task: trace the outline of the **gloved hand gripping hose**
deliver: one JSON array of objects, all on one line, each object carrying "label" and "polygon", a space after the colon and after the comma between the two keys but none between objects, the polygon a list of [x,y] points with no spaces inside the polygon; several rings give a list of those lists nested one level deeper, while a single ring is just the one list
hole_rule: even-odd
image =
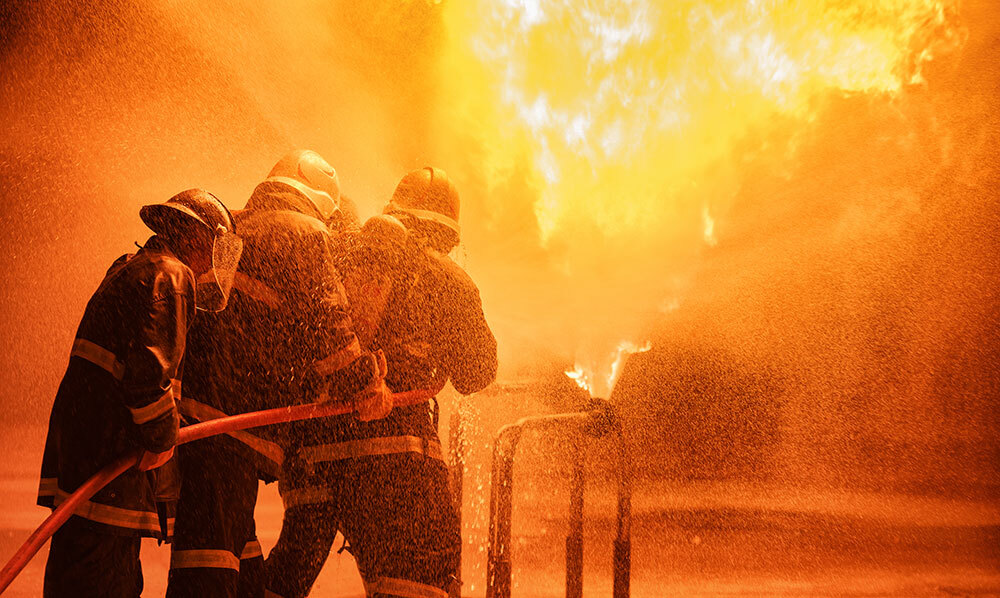
[{"label": "gloved hand gripping hose", "polygon": [[[54,510],[30,536],[0,571],[0,593],[3,593],[44,544],[73,514],[79,505],[88,500],[101,489],[120,475],[137,464],[140,454],[132,454],[121,457],[91,477]],[[177,445],[222,434],[250,428],[309,419],[349,414],[355,410],[353,403],[337,402],[325,402],[279,408],[224,417],[180,428]],[[424,389],[393,394],[393,407],[413,406],[427,401],[435,394]]]}]

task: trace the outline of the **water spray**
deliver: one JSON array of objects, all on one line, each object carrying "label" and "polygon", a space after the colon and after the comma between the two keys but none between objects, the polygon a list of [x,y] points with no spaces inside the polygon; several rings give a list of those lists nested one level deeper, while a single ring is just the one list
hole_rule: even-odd
[{"label": "water spray", "polygon": [[527,429],[542,429],[554,427],[568,427],[578,433],[573,446],[574,459],[570,498],[570,530],[566,540],[566,598],[583,598],[583,517],[585,470],[585,441],[587,437],[602,438],[610,434],[617,447],[618,467],[617,531],[613,544],[613,598],[627,598],[630,594],[631,548],[631,499],[632,491],[631,460],[624,437],[620,419],[616,416],[610,403],[602,399],[591,399],[585,411],[526,417],[500,429],[495,439],[492,465],[487,572],[487,598],[510,598],[512,569],[510,556],[513,491],[513,460],[523,432]]},{"label": "water spray", "polygon": [[[120,475],[138,463],[140,454],[130,454],[121,457],[92,476],[55,509],[30,536],[0,571],[0,593],[3,593],[45,543],[74,513],[79,506]],[[285,407],[218,418],[181,428],[179,432],[178,445],[245,429],[290,422],[348,414],[354,411],[353,403],[335,402],[324,402]],[[394,407],[403,407],[415,405],[428,401],[432,396],[431,391],[417,390],[393,394]]]}]

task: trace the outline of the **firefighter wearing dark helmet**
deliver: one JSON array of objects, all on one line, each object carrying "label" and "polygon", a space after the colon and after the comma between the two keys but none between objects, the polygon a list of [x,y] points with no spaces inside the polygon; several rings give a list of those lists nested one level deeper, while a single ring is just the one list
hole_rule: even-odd
[{"label": "firefighter wearing dark helmet", "polygon": [[[192,334],[185,398],[178,406],[185,419],[196,421],[329,398],[354,402],[357,412],[351,419],[382,417],[391,407],[391,395],[383,380],[384,370],[377,356],[362,349],[352,329],[341,282],[333,262],[327,222],[338,213],[339,186],[335,170],[315,152],[300,149],[279,161],[266,179],[255,188],[244,209],[235,215],[245,246],[227,311],[203,320]],[[262,556],[253,518],[259,479],[274,480],[280,470],[289,440],[283,427],[251,429],[186,445],[177,450],[183,478],[178,507],[167,592],[168,598],[255,596],[263,595]]]},{"label": "firefighter wearing dark helmet", "polygon": [[[385,419],[369,422],[336,419],[304,423],[299,437],[316,439],[287,458],[280,489],[286,509],[280,537],[267,562],[268,595],[292,598],[306,597],[323,564],[339,528],[357,561],[369,596],[408,598],[446,597],[457,590],[460,531],[437,430],[436,401],[418,406],[394,409]],[[459,200],[456,188],[442,169],[426,168],[405,175],[381,215],[368,220],[350,249],[339,257],[356,330],[365,348],[382,351],[388,363],[387,385],[395,392],[423,389],[439,392],[449,379],[462,395],[479,391],[495,379],[497,364],[496,342],[485,320],[477,287],[466,273],[446,256],[459,243]]]},{"label": "firefighter wearing dark helmet", "polygon": [[107,485],[86,503],[53,535],[42,590],[45,597],[139,597],[143,585],[139,556],[141,536],[164,538],[170,533],[172,506],[159,503],[166,493],[165,482],[177,479],[170,472],[179,419],[176,409],[188,333],[197,309],[223,309],[232,276],[241,252],[232,217],[222,203],[210,193],[195,189],[180,193],[163,204],[144,206],[139,215],[155,233],[135,254],[121,256],[112,266],[88,303],[74,341],[68,365],[52,409],[41,471],[38,504],[55,508],[91,476],[123,454],[143,452],[139,464]]}]

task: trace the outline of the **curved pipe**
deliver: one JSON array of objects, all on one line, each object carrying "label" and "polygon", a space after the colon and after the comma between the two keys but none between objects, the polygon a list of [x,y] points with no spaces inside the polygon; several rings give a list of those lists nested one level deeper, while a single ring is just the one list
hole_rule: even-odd
[{"label": "curved pipe", "polygon": [[[596,409],[592,411],[526,417],[499,429],[495,440],[492,463],[487,568],[487,598],[510,598],[512,569],[510,556],[512,507],[513,458],[525,428],[547,425],[577,424],[582,432],[603,436],[602,428],[594,424],[602,414]],[[617,531],[614,543],[614,598],[628,598],[630,591],[631,517],[631,502],[632,486],[631,463],[620,422],[616,417],[610,422],[618,447],[618,475]],[[571,505],[571,534],[567,541],[567,596],[578,596],[582,594],[582,536],[583,450],[576,450]]]},{"label": "curved pipe", "polygon": [[633,488],[633,467],[620,423],[616,421],[614,433],[616,437],[618,448],[618,474],[617,529],[613,549],[613,598],[627,598],[630,594],[631,552],[631,524],[632,520],[631,503]]},{"label": "curved pipe", "polygon": [[[44,544],[72,515],[80,504],[88,500],[107,484],[138,463],[139,455],[133,454],[121,457],[91,477],[54,510],[30,536],[0,571],[0,593],[3,593]],[[222,434],[255,427],[351,413],[354,409],[353,404],[340,402],[327,402],[285,407],[224,417],[195,424],[180,429],[177,445],[182,444]],[[393,394],[395,408],[419,404],[428,400],[433,396],[430,391],[419,390]]]}]

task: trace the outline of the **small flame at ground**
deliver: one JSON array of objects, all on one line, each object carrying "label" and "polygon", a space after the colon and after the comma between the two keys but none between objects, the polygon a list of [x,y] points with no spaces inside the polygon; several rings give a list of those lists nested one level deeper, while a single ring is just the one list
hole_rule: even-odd
[{"label": "small flame at ground", "polygon": [[592,388],[591,377],[583,367],[578,364],[576,364],[573,369],[565,371],[565,375],[571,379],[582,389],[592,395]]},{"label": "small flame at ground", "polygon": [[622,370],[623,365],[630,355],[648,351],[652,348],[652,344],[648,341],[641,345],[636,344],[630,341],[624,340],[619,342],[614,352],[610,355],[611,359],[597,365],[583,365],[577,362],[572,369],[564,371],[565,375],[571,379],[582,389],[587,391],[591,396],[604,397],[609,396]]}]

